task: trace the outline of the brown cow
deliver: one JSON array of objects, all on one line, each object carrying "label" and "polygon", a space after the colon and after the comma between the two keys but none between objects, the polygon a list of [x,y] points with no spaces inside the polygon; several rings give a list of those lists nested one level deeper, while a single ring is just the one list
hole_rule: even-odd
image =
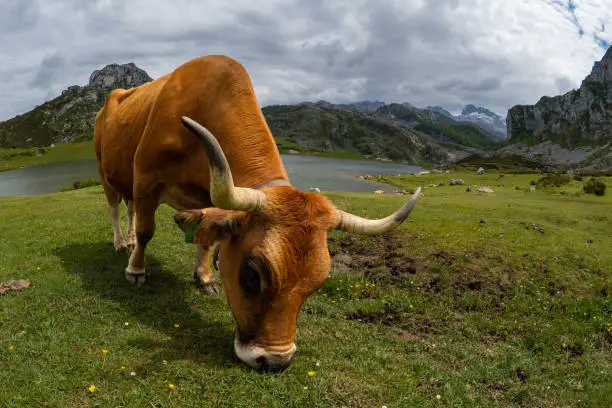
[{"label": "brown cow", "polygon": [[248,365],[258,369],[284,369],[290,364],[295,351],[294,338],[298,312],[305,299],[322,285],[330,270],[330,258],[327,246],[327,232],[336,229],[363,234],[380,234],[399,226],[410,212],[421,189],[398,212],[380,220],[369,220],[338,210],[322,194],[302,192],[291,186],[274,140],[259,106],[248,74],[238,62],[225,56],[207,56],[192,60],[178,67],[170,74],[130,90],[116,90],[110,93],[105,104],[96,117],[94,138],[99,170],[114,228],[115,249],[125,248],[119,225],[119,205],[122,199],[128,204],[129,233],[127,245],[131,254],[125,273],[130,282],[140,285],[145,281],[145,248],[155,232],[155,212],[160,204],[165,203],[178,210],[174,220],[182,230],[193,234],[197,249],[194,278],[209,291],[214,291],[214,278],[209,265],[209,248],[216,244],[218,249],[219,269],[226,295],[237,326],[234,343],[236,355]]}]

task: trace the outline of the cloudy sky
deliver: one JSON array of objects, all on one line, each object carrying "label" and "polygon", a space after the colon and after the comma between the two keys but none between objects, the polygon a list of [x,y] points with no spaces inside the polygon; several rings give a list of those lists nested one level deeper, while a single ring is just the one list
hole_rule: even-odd
[{"label": "cloudy sky", "polygon": [[487,107],[505,116],[508,108],[516,104],[533,104],[543,95],[555,95],[575,89],[612,42],[612,0],[260,0],[130,0],[0,0],[0,120],[6,120],[58,95],[69,85],[85,85],[92,71],[110,63],[133,62],[155,78],[165,74],[189,59],[206,54],[224,54],[240,60],[250,73],[261,105],[321,100],[340,103],[361,100],[380,100],[388,102],[409,102],[417,106],[439,105],[456,112],[469,102]]}]

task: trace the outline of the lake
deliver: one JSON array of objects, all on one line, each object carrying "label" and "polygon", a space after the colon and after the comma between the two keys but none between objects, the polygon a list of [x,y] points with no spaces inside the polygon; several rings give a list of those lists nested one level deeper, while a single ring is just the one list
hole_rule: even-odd
[{"label": "lake", "polygon": [[[322,191],[369,192],[380,189],[386,192],[393,192],[394,188],[384,184],[360,179],[356,176],[369,174],[378,175],[413,174],[425,169],[417,166],[393,163],[291,155],[282,155],[282,159],[289,175],[291,183],[298,189],[307,190],[311,187],[317,187]],[[73,181],[91,178],[99,178],[95,161],[75,161],[23,168],[6,172],[0,172],[0,196],[34,195],[57,192],[64,187],[72,186]]]}]

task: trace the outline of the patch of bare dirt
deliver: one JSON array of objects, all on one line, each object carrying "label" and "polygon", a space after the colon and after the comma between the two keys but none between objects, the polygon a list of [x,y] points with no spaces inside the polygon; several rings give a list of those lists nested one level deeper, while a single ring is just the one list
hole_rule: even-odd
[{"label": "patch of bare dirt", "polygon": [[411,238],[395,231],[390,233],[366,239],[359,239],[351,235],[345,235],[338,239],[331,236],[328,240],[329,251],[332,258],[332,270],[337,273],[348,273],[352,271],[363,271],[365,279],[381,278],[391,284],[402,284],[405,280],[406,276],[420,273],[428,269],[423,261],[411,256],[401,253],[402,244]]},{"label": "patch of bare dirt", "polygon": [[[434,294],[447,293],[459,296],[468,291],[472,291],[487,294],[502,302],[515,279],[515,271],[507,266],[502,273],[494,272],[494,266],[503,264],[504,259],[484,259],[483,255],[477,251],[466,254],[465,259],[444,249],[437,250],[424,259],[402,253],[402,247],[405,242],[410,241],[411,237],[397,231],[379,236],[361,239],[351,235],[344,235],[339,238],[330,237],[327,242],[332,260],[332,272],[362,274],[364,278],[380,281],[393,286],[405,285],[408,277],[417,275],[421,288]],[[444,273],[434,272],[432,265],[448,267],[453,273]],[[564,290],[556,286],[553,290]]]},{"label": "patch of bare dirt", "polygon": [[426,381],[419,381],[416,385],[418,392],[422,394],[440,394],[444,387],[444,382],[437,380],[428,380]]},{"label": "patch of bare dirt", "polygon": [[403,329],[398,329],[396,328],[393,332],[393,336],[398,340],[408,341],[415,342],[413,341],[417,341],[421,338],[416,334]]},{"label": "patch of bare dirt", "polygon": [[16,280],[11,280],[4,282],[0,283],[0,295],[4,295],[10,291],[19,291],[29,287],[31,283],[30,280],[18,279]]},{"label": "patch of bare dirt", "polygon": [[488,391],[488,396],[489,400],[498,402],[502,402],[506,400],[506,395],[505,395],[508,390],[508,386],[501,381],[497,381],[487,385]]},{"label": "patch of bare dirt", "polygon": [[356,313],[346,316],[346,320],[351,320],[358,321],[362,323],[373,324],[380,324],[394,328],[396,337],[406,340],[416,339],[421,336],[435,334],[439,333],[439,329],[435,327],[432,321],[422,316],[417,312],[410,312],[398,310],[370,311],[366,312],[359,310]]}]

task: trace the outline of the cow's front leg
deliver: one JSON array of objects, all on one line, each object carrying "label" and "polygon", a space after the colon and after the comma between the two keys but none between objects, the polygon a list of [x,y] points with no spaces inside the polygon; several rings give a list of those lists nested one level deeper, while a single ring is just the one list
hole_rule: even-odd
[{"label": "cow's front leg", "polygon": [[218,294],[218,290],[216,286],[214,274],[212,272],[210,267],[209,258],[210,248],[207,246],[197,245],[196,250],[196,261],[194,274],[194,278],[198,286],[204,289],[207,293]]},{"label": "cow's front leg", "polygon": [[137,215],[136,220],[136,245],[130,256],[129,263],[125,271],[126,279],[131,283],[140,286],[145,283],[145,250],[147,245],[154,235],[155,231],[155,212],[159,202],[158,197],[147,196],[146,198],[135,198],[134,203],[135,211]]}]

